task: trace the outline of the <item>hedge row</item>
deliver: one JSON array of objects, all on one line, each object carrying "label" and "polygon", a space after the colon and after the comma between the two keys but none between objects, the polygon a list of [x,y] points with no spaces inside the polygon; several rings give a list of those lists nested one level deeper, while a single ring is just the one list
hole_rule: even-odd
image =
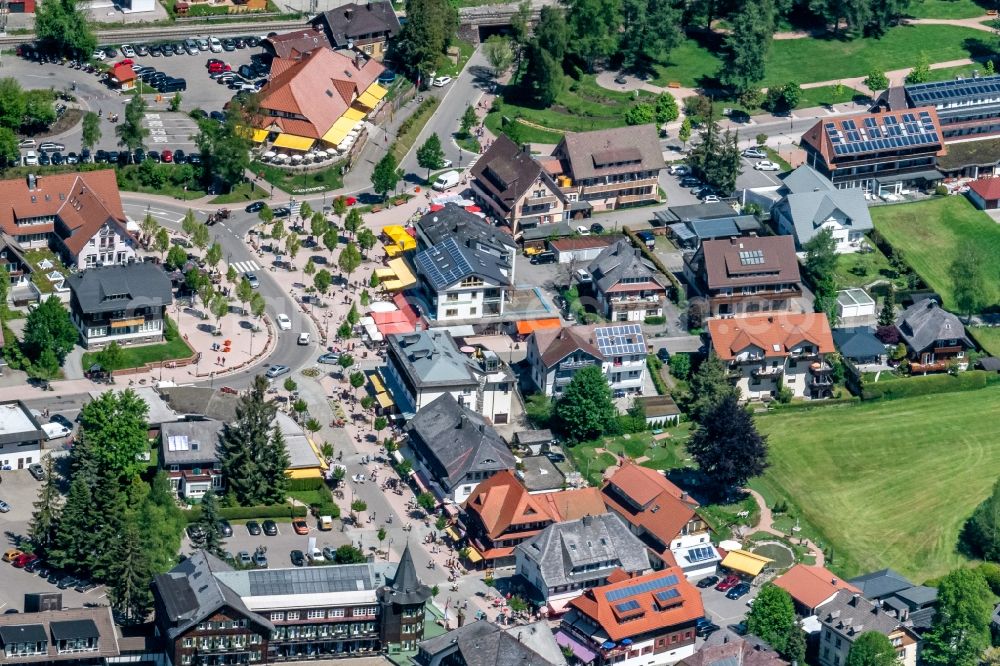
[{"label": "hedge row", "polygon": [[660,395],[670,395],[670,391],[662,377],[660,370],[663,366],[662,362],[654,356],[647,356],[647,367],[657,392]]},{"label": "hedge row", "polygon": [[[276,505],[241,507],[220,507],[218,512],[220,519],[238,520],[243,519],[288,518],[295,517],[304,517],[309,514],[306,506],[293,506],[289,504]],[[196,506],[191,509],[185,511],[186,518],[189,523],[199,521],[201,514],[201,506]]]},{"label": "hedge row", "polygon": [[309,491],[324,490],[326,487],[325,481],[321,478],[301,478],[297,479],[288,479],[288,490],[293,492],[300,491]]},{"label": "hedge row", "polygon": [[886,380],[864,385],[862,400],[893,399],[949,392],[969,391],[985,388],[988,384],[998,381],[995,374],[980,370],[971,370],[954,375],[948,374],[941,374]]},{"label": "hedge row", "polygon": [[623,231],[630,239],[635,246],[639,248],[644,257],[652,263],[670,281],[672,288],[668,290],[668,296],[673,303],[678,305],[683,301],[685,293],[682,286],[672,272],[665,267],[656,255],[649,250],[644,241],[638,238],[636,234],[628,226],[624,226]]}]

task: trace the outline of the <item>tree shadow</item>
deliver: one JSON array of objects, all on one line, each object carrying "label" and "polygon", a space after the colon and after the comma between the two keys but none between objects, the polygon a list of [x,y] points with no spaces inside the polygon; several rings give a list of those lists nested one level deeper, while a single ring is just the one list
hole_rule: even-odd
[{"label": "tree shadow", "polygon": [[971,37],[963,40],[962,44],[964,49],[969,53],[969,57],[974,60],[984,60],[994,56],[995,52],[990,42],[978,37]]}]

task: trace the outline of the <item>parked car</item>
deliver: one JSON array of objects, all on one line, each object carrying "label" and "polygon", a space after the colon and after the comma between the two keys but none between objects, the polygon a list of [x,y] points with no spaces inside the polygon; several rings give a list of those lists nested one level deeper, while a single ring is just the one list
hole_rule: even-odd
[{"label": "parked car", "polygon": [[199,51],[207,51],[209,48],[209,41],[205,38],[198,38],[195,40]]},{"label": "parked car", "polygon": [[255,567],[262,568],[268,568],[268,561],[266,555],[263,550],[259,549],[255,553],[253,557],[253,563]]},{"label": "parked car", "polygon": [[749,158],[761,159],[767,157],[766,153],[760,148],[753,147],[745,149],[742,153],[742,156]]},{"label": "parked car", "polygon": [[124,44],[120,47],[122,55],[126,58],[131,59],[136,57],[136,52],[130,44]]},{"label": "parked car", "polygon": [[107,57],[106,53],[101,49],[95,49],[91,55],[91,59],[99,61],[104,61]]},{"label": "parked car", "polygon": [[707,638],[712,634],[721,629],[721,627],[710,620],[703,618],[696,623],[696,633],[697,637],[708,639]]},{"label": "parked car", "polygon": [[62,151],[66,149],[64,144],[53,142],[44,142],[38,147],[39,151],[46,152]]},{"label": "parked car", "polygon": [[18,149],[34,149],[37,147],[37,143],[35,139],[26,139],[18,142]]},{"label": "parked car", "polygon": [[257,536],[261,534],[261,528],[259,523],[255,520],[251,520],[246,523],[246,527],[250,535]]},{"label": "parked car", "polygon": [[548,251],[532,255],[529,262],[534,265],[541,265],[545,264],[556,263],[557,259],[555,253]]},{"label": "parked car", "polygon": [[290,367],[283,365],[273,365],[266,371],[265,376],[270,379],[273,379],[288,373],[290,372]]},{"label": "parked car", "polygon": [[680,164],[676,164],[669,167],[669,173],[676,176],[683,177],[688,176],[691,172],[689,165]]},{"label": "parked car", "polygon": [[748,594],[751,588],[750,584],[742,581],[727,591],[726,596],[729,599],[736,600]]},{"label": "parked car", "polygon": [[259,280],[255,274],[251,272],[244,273],[244,277],[250,285],[251,289],[259,289]]},{"label": "parked car", "polygon": [[754,165],[754,169],[762,171],[779,171],[780,167],[777,163],[767,160],[760,160]]},{"label": "parked car", "polygon": [[29,472],[36,480],[41,481],[45,479],[45,473],[43,467],[38,463],[32,463],[28,468]]},{"label": "parked car", "polygon": [[37,558],[29,563],[24,567],[25,571],[32,573],[37,573],[40,569],[44,567],[44,561]]},{"label": "parked car", "polygon": [[306,521],[302,519],[297,519],[292,521],[292,527],[296,534],[303,535],[307,535],[309,531],[308,525]]},{"label": "parked car", "polygon": [[703,578],[697,582],[696,586],[703,589],[706,588],[711,587],[719,582],[719,577],[714,575],[710,575],[710,576]]},{"label": "parked car", "polygon": [[136,55],[142,57],[149,55],[150,51],[146,45],[141,44],[134,46]]},{"label": "parked car", "polygon": [[220,520],[218,523],[219,532],[221,536],[226,537],[233,537],[233,530],[231,524],[226,520]]},{"label": "parked car", "polygon": [[236,50],[236,41],[230,38],[228,38],[222,41],[222,46],[225,51],[230,52]]},{"label": "parked car", "polygon": [[186,529],[189,539],[194,542],[200,541],[205,537],[204,531],[200,525],[194,524],[190,524]]},{"label": "parked car", "polygon": [[605,233],[605,228],[599,223],[596,222],[591,224],[590,228],[590,232],[594,234],[601,234]]},{"label": "parked car", "polygon": [[735,575],[729,575],[715,586],[715,590],[720,591],[726,591],[730,589],[736,585],[740,583],[740,579]]},{"label": "parked car", "polygon": [[447,85],[452,81],[452,77],[448,76],[442,76],[434,79],[432,83],[436,87],[443,87]]},{"label": "parked car", "polygon": [[323,364],[327,364],[334,365],[338,363],[338,359],[340,358],[340,354],[330,353],[325,353],[318,357],[317,362]]},{"label": "parked car", "polygon": [[291,550],[290,555],[291,563],[295,566],[300,567],[306,564],[304,553],[300,550]]},{"label": "parked car", "polygon": [[236,556],[236,560],[237,564],[241,567],[248,568],[253,565],[253,561],[248,551],[239,551]]},{"label": "parked car", "polygon": [[268,519],[263,521],[262,526],[264,534],[268,536],[276,536],[278,533],[278,529],[276,523],[272,520]]},{"label": "parked car", "polygon": [[168,149],[161,152],[161,158],[163,163],[173,163],[173,152]]},{"label": "parked car", "polygon": [[[670,359],[669,351],[664,347],[660,347],[657,351],[656,355],[659,360],[664,363],[669,363]],[[708,585],[714,584],[713,582]],[[716,577],[716,581],[718,580]]]},{"label": "parked car", "polygon": [[212,53],[217,53],[222,52],[223,49],[221,41],[215,37],[209,37],[209,47]]},{"label": "parked car", "polygon": [[39,559],[37,555],[29,553],[23,553],[11,561],[11,564],[16,568],[24,568],[30,563]]},{"label": "parked car", "polygon": [[679,183],[681,187],[686,188],[694,188],[702,186],[700,180],[692,176],[688,176],[681,179]]},{"label": "parked car", "polygon": [[714,194],[706,194],[702,199],[702,203],[716,203],[720,202],[719,196]]},{"label": "parked car", "polygon": [[9,548],[3,553],[2,560],[5,562],[12,562],[19,556],[23,555],[23,551],[19,549],[15,548]]},{"label": "parked car", "polygon": [[292,326],[289,318],[285,313],[281,313],[276,316],[276,320],[279,330],[290,330]]}]

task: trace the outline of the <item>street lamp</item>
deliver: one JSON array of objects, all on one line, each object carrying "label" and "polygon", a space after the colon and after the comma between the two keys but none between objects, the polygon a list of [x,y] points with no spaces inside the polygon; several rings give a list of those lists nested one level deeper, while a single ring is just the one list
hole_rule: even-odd
[{"label": "street lamp", "polygon": [[393,543],[393,539],[391,537],[388,541],[388,544],[386,552],[386,560],[388,561],[390,556],[391,548],[391,547]]}]

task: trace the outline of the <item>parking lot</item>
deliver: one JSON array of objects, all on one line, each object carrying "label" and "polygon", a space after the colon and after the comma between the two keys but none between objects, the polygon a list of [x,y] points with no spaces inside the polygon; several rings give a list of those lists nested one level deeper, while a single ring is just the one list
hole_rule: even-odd
[{"label": "parking lot", "polygon": [[[727,638],[732,639],[736,634],[729,626],[738,624],[744,620],[749,609],[747,602],[756,596],[759,588],[752,588],[748,594],[736,600],[728,599],[725,591],[718,591],[711,587],[699,589],[705,609],[705,615],[721,628],[720,630],[711,635],[706,642],[713,645],[722,643]],[[720,578],[725,577],[720,574]],[[695,579],[692,583],[697,583]]]},{"label": "parking lot", "polygon": [[[274,519],[278,528],[278,534],[274,536],[267,536],[262,533],[256,536],[249,534],[244,521],[231,521],[234,536],[223,539],[223,549],[234,555],[244,550],[252,556],[259,546],[265,547],[269,568],[291,567],[290,553],[293,549],[307,552],[309,539],[314,537],[318,548],[328,546],[334,549],[351,541],[339,529],[339,521],[334,521],[337,528],[331,531],[319,531],[316,526],[316,519],[310,516],[306,519],[309,526],[309,534],[300,536],[294,532],[289,520]],[[182,544],[182,552],[189,553],[193,550],[188,536],[185,532]],[[257,520],[259,525],[264,520]]]},{"label": "parking lot", "polygon": [[165,112],[147,112],[142,124],[150,131],[146,144],[147,148],[154,150],[169,148],[175,150],[179,148],[191,152],[196,147],[195,138],[199,131],[197,124],[193,119],[183,113]]}]

